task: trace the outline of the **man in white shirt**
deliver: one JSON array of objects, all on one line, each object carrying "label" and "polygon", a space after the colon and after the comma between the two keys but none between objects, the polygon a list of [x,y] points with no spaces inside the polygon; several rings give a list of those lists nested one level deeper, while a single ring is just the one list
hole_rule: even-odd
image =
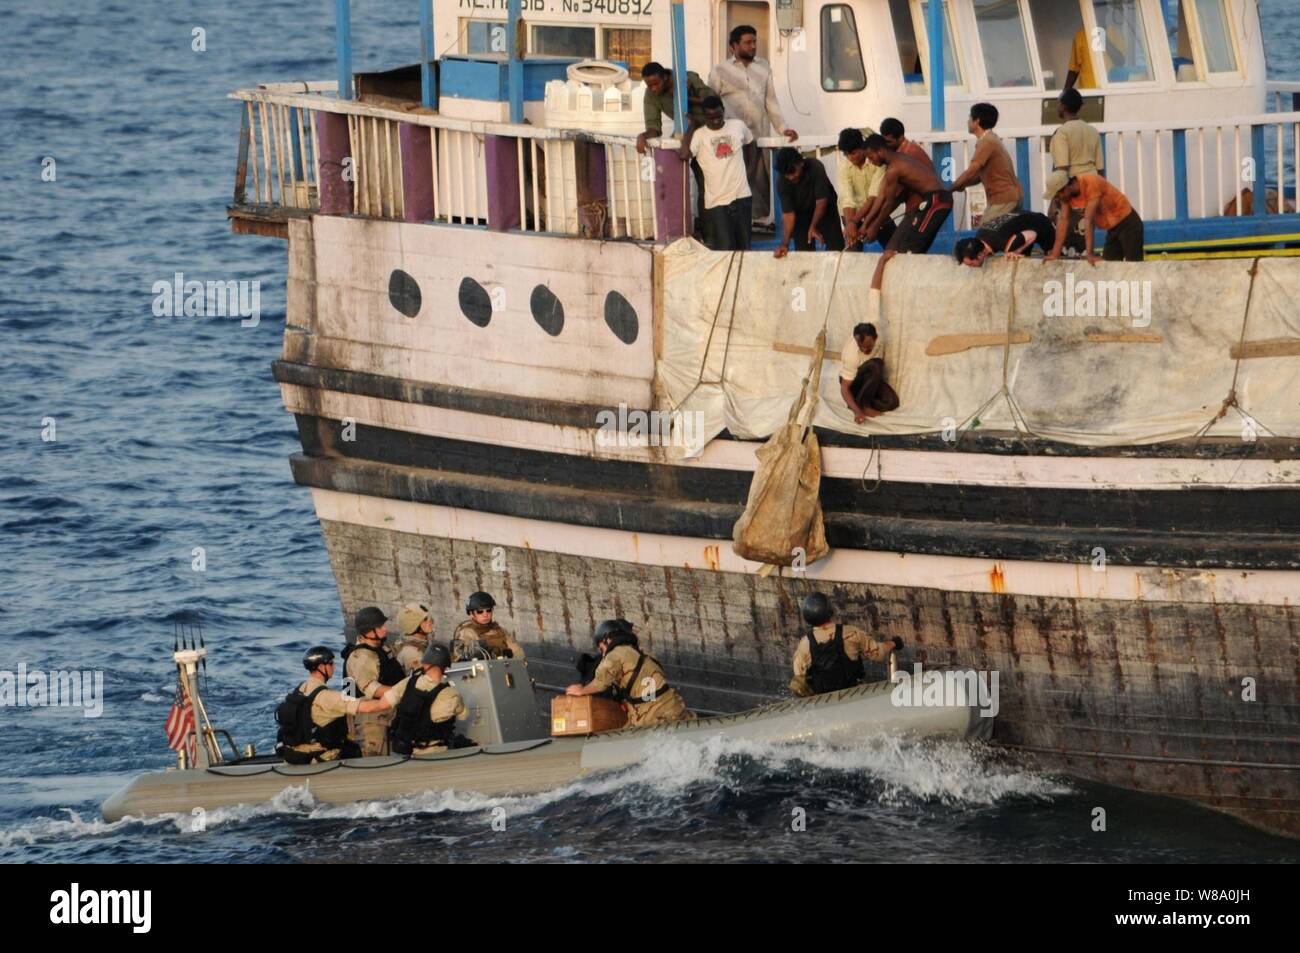
[{"label": "man in white shirt", "polygon": [[847,341],[842,351],[840,377],[841,395],[859,425],[863,424],[866,420],[897,409],[900,403],[897,393],[885,381],[884,350],[875,325],[870,323],[860,323],[854,327],[852,338]]},{"label": "man in white shirt", "polygon": [[706,243],[713,250],[746,250],[750,248],[753,200],[749,180],[758,157],[753,135],[745,123],[738,119],[727,119],[721,99],[715,96],[706,99],[703,104],[706,120],[704,126],[696,127],[687,134],[681,149],[682,159],[694,158],[702,169],[704,182],[704,232]]},{"label": "man in white shirt", "polygon": [[[721,98],[728,116],[743,121],[755,138],[770,136],[774,130],[791,142],[797,140],[798,132],[786,126],[775,91],[771,63],[757,56],[757,32],[753,26],[742,25],[734,28],[729,35],[730,58],[714,66],[709,77],[709,85]],[[765,224],[771,222],[769,156],[762,150],[750,181],[755,221]]]}]

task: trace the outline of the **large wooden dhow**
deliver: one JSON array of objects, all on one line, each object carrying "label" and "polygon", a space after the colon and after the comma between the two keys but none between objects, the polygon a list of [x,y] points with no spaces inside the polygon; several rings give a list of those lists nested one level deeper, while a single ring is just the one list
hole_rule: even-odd
[{"label": "large wooden dhow", "polygon": [[[937,257],[896,260],[886,279],[882,332],[901,410],[857,428],[839,403],[834,363],[827,363],[818,419],[829,558],[773,573],[737,557],[730,547],[761,443],[784,419],[823,326],[835,355],[864,313],[873,255],[830,256],[711,253],[678,238],[689,215],[673,150],[655,150],[648,193],[610,171],[635,160],[627,138],[444,116],[414,106],[335,99],[315,89],[266,88],[239,94],[246,107],[236,228],[288,237],[289,289],[284,352],[273,368],[304,448],[291,461],[295,481],[311,489],[347,619],[358,606],[429,599],[440,635],[453,629],[469,591],[491,590],[542,686],[564,686],[599,619],[631,617],[694,709],[739,712],[784,693],[804,593],[829,591],[845,618],[906,642],[910,661],[999,673],[998,742],[1055,771],[1198,801],[1274,831],[1300,835],[1300,551],[1300,322],[1294,315],[1300,265],[1271,257],[1104,266],[1024,262],[968,271]],[[1197,161],[1202,211],[1188,220],[1188,145],[1207,141],[1187,124],[1137,129],[1136,179],[1160,184],[1137,202],[1149,222],[1176,208],[1167,233],[1263,234],[1270,216],[1219,222],[1203,196],[1222,189],[1223,175]],[[1005,131],[1027,185],[1041,180],[1043,127]],[[1235,118],[1237,151],[1276,121],[1279,149],[1292,140],[1297,113]],[[918,136],[937,151],[962,137],[942,132]]]}]

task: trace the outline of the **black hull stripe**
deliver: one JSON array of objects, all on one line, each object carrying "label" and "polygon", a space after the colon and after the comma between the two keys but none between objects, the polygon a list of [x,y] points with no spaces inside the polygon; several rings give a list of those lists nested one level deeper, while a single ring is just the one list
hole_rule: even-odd
[{"label": "black hull stripe", "polygon": [[[272,363],[275,381],[308,388],[528,421],[591,429],[596,425],[598,412],[612,408],[539,397],[524,398],[433,383],[411,381],[366,372],[313,366],[281,360]],[[945,442],[939,434],[857,436],[816,428],[823,446],[868,449],[916,450],[1003,455],[1030,455],[1080,457],[1175,458],[1212,459],[1300,459],[1300,441],[1264,437],[1254,443],[1221,438],[1127,447],[1087,447],[997,432],[966,432],[956,444]],[[725,431],[720,439],[733,439]]]},{"label": "black hull stripe", "polygon": [[[1137,490],[1074,488],[1030,488],[875,481],[868,479],[822,478],[821,500],[826,513],[1010,527],[1022,533],[1113,529],[1166,534],[1214,534],[1267,543],[1300,534],[1300,488]],[[653,497],[658,500],[744,505],[752,477],[751,472],[617,460],[599,460],[568,454],[493,445],[356,424],[355,440],[342,442],[339,422],[324,417],[296,416],[304,453],[318,457],[343,457],[426,470],[454,471],[472,476],[514,479],[540,484]]]},{"label": "black hull stripe", "polygon": [[[727,540],[744,507],[730,504],[658,499],[648,494],[637,495],[380,463],[295,455],[290,459],[294,478],[300,485],[368,496],[500,514],[535,520],[643,533]],[[1105,549],[1107,561],[1118,565],[1245,569],[1300,569],[1293,540],[1244,538],[1212,533],[1145,533],[1123,530],[1030,529],[982,524],[830,513],[826,517],[827,540],[836,548],[917,554],[1065,563],[1088,565],[1097,546]]]}]

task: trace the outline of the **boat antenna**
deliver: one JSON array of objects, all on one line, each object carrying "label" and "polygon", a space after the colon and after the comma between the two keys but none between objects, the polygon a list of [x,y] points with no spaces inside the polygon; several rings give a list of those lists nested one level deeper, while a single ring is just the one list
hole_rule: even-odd
[{"label": "boat antenna", "polygon": [[[199,646],[202,650],[206,648],[205,642],[203,638],[202,631],[201,620],[198,624],[198,630]],[[206,653],[201,662],[203,675],[205,680],[207,679],[206,660]]]}]

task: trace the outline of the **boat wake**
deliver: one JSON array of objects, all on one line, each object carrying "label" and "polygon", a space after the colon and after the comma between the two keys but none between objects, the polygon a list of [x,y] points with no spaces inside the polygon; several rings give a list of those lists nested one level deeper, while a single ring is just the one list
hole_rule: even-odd
[{"label": "boat wake", "polygon": [[[1011,765],[988,746],[956,741],[917,742],[887,737],[873,738],[856,747],[774,745],[714,736],[702,744],[669,738],[650,746],[643,760],[631,767],[595,774],[545,793],[517,796],[487,796],[465,791],[431,791],[404,797],[338,805],[319,803],[303,786],[288,787],[269,803],[212,810],[205,815],[208,828],[245,822],[279,813],[320,820],[376,820],[416,814],[490,814],[500,809],[513,818],[542,813],[557,805],[589,801],[636,809],[641,815],[652,806],[668,814],[683,800],[716,791],[744,792],[777,787],[805,788],[826,782],[863,800],[889,806],[987,807],[1012,798],[1047,800],[1072,793],[1072,789],[1058,779]],[[182,830],[192,823],[188,816],[171,816]]]}]

